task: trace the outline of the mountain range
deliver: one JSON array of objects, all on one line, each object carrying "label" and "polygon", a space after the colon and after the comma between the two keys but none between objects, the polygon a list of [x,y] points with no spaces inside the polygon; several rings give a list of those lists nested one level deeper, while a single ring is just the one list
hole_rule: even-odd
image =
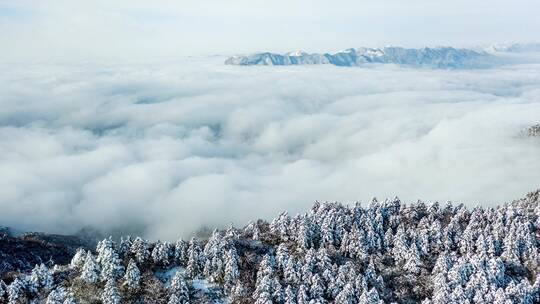
[{"label": "mountain range", "polygon": [[249,55],[241,55],[228,58],[225,63],[229,65],[304,65],[331,64],[337,66],[361,66],[367,64],[394,64],[407,66],[441,68],[462,68],[487,66],[494,59],[493,55],[486,52],[469,49],[461,49],[450,47],[423,48],[417,49],[399,47],[367,48],[352,48],[331,54],[329,53],[308,53],[301,51],[292,52],[284,54],[266,52]]}]

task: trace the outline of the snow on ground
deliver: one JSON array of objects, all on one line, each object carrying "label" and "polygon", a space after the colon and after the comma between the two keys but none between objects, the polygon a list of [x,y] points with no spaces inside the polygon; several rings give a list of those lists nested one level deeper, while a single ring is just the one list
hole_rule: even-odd
[{"label": "snow on ground", "polygon": [[174,267],[170,269],[166,270],[160,270],[155,272],[155,276],[166,285],[167,288],[169,286],[171,281],[175,274],[179,271],[182,273],[185,273],[185,268],[183,267],[177,266],[179,267]]}]

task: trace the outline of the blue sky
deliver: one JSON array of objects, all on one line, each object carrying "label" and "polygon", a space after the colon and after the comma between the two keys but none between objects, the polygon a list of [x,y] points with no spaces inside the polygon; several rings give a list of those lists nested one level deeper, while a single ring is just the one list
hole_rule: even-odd
[{"label": "blue sky", "polygon": [[410,46],[441,45],[464,46],[505,42],[534,42],[540,27],[540,20],[534,14],[540,10],[540,2],[535,0],[449,1],[416,0],[356,1],[351,0],[329,1],[314,0],[283,1],[238,0],[224,1],[210,0],[154,1],[124,0],[114,1],[22,0],[14,1],[0,0],[0,44],[4,59],[56,58],[133,57],[224,54],[240,53],[264,50],[283,51],[302,49],[309,51],[332,51],[350,47],[396,45]]}]

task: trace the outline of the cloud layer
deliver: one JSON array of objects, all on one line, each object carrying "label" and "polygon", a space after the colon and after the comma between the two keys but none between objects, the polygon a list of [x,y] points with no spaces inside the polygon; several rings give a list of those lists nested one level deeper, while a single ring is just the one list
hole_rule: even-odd
[{"label": "cloud layer", "polygon": [[451,200],[474,204],[492,204],[511,200],[540,185],[540,143],[537,138],[519,137],[520,129],[540,122],[540,64],[513,65],[495,69],[459,71],[411,69],[394,67],[344,68],[329,66],[277,67],[238,67],[221,65],[223,58],[191,59],[132,64],[24,65],[2,64],[0,75],[0,223],[25,229],[70,233],[88,225],[105,230],[126,226],[144,226],[148,237],[172,239],[189,233],[203,224],[243,224],[250,219],[273,216],[282,208],[294,212],[306,209],[314,200],[367,201],[373,196],[381,198],[397,195],[404,200]]}]

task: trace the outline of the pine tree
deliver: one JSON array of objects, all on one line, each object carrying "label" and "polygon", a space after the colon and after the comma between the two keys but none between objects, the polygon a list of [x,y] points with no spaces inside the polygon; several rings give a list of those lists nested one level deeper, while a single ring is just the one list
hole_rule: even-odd
[{"label": "pine tree", "polygon": [[358,303],[361,304],[379,304],[380,299],[379,296],[379,295],[376,289],[372,288],[371,290],[367,291],[364,292],[361,296]]},{"label": "pine tree", "polygon": [[181,272],[177,271],[174,276],[171,282],[170,288],[171,294],[175,294],[179,300],[183,303],[188,302],[189,300],[189,289],[186,283],[186,281],[184,277]]},{"label": "pine tree", "polygon": [[242,301],[246,296],[246,290],[242,282],[238,281],[237,281],[236,285],[232,288],[231,295],[233,302],[234,303]]},{"label": "pine tree", "polygon": [[289,285],[288,285],[285,291],[285,299],[284,304],[297,304],[296,300],[296,296],[291,286]]},{"label": "pine tree", "polygon": [[104,304],[121,304],[122,300],[119,292],[117,288],[116,283],[113,279],[109,279],[106,283],[103,291],[101,295],[101,299],[103,303]]},{"label": "pine tree", "polygon": [[172,253],[172,248],[169,242],[163,242],[157,241],[152,251],[151,255],[154,263],[158,265],[165,266],[165,267],[169,265],[170,263],[170,258],[173,254]]},{"label": "pine tree", "polygon": [[275,277],[273,278],[272,287],[272,293],[273,301],[276,303],[283,303],[284,299],[284,294],[283,289],[277,277]]},{"label": "pine tree", "polygon": [[120,244],[118,248],[118,252],[119,256],[123,259],[131,252],[131,248],[133,241],[133,240],[130,235],[126,237],[121,237]]},{"label": "pine tree", "polygon": [[308,304],[310,301],[309,293],[308,292],[308,288],[305,286],[307,285],[301,284],[298,290],[297,297],[297,303],[300,304]]},{"label": "pine tree", "polygon": [[298,271],[298,269],[296,263],[293,258],[289,258],[287,262],[287,264],[283,271],[284,272],[284,276],[286,281],[292,284],[296,284],[299,282],[301,275]]},{"label": "pine tree", "polygon": [[356,301],[355,296],[355,292],[354,288],[352,284],[349,283],[345,285],[345,286],[342,290],[337,296],[335,301],[336,303],[345,304],[354,304]]},{"label": "pine tree", "polygon": [[77,250],[70,263],[70,267],[74,269],[81,269],[83,266],[85,262],[86,256],[87,254],[85,250],[81,248],[77,249]]},{"label": "pine tree", "polygon": [[301,249],[306,250],[310,248],[314,245],[314,235],[313,226],[309,218],[305,217],[304,217],[302,221],[301,221],[297,231],[296,240]]},{"label": "pine tree", "polygon": [[290,257],[290,255],[288,247],[285,243],[280,243],[277,249],[276,255],[276,259],[278,267],[283,268],[281,269],[285,268]]},{"label": "pine tree", "polygon": [[51,290],[54,286],[54,279],[52,273],[48,268],[48,267],[43,264],[39,264],[41,265],[36,265],[32,271],[30,278],[30,282],[35,289],[38,289],[43,288],[47,290]]},{"label": "pine tree", "polygon": [[202,272],[204,263],[200,246],[196,239],[192,238],[189,244],[188,255],[188,261],[186,269],[187,276],[191,278],[195,278],[199,276]]},{"label": "pine tree", "polygon": [[27,283],[23,280],[19,278],[17,278],[8,286],[7,291],[8,296],[9,304],[16,304],[20,302],[25,296],[25,291],[27,287]]},{"label": "pine tree", "polygon": [[50,292],[47,298],[45,303],[48,304],[63,304],[64,301],[66,296],[66,291],[63,289],[65,288],[60,287]]},{"label": "pine tree", "polygon": [[84,281],[88,283],[96,283],[98,280],[100,276],[100,272],[99,267],[96,260],[92,254],[91,252],[88,252],[82,269],[80,278]]},{"label": "pine tree", "polygon": [[140,272],[137,266],[135,261],[131,259],[129,262],[127,269],[124,276],[124,281],[123,286],[125,286],[129,289],[132,290],[136,290],[139,288],[140,284]]},{"label": "pine tree", "polygon": [[183,304],[183,303],[177,295],[173,293],[174,294],[171,294],[167,303],[170,304]]},{"label": "pine tree", "polygon": [[258,294],[260,295],[256,298],[254,303],[257,304],[273,304],[272,297],[269,292],[264,292],[260,294]]},{"label": "pine tree", "polygon": [[203,255],[205,259],[203,274],[210,282],[222,282],[223,280],[225,267],[223,258],[225,254],[224,249],[227,240],[223,238],[218,230],[214,230],[213,234],[208,240],[204,248]]},{"label": "pine tree", "polygon": [[63,303],[61,304],[77,304],[75,300],[75,298],[72,292],[66,292],[65,297],[65,299]]},{"label": "pine tree", "polygon": [[0,281],[0,300],[6,295],[7,291],[7,286],[3,280],[1,278]]},{"label": "pine tree", "polygon": [[[273,286],[273,281],[271,276],[269,275],[263,275],[258,278],[256,283],[255,290],[252,297],[256,301],[259,299],[264,299],[268,297],[272,300]],[[264,297],[263,294],[267,294]]]},{"label": "pine tree", "polygon": [[178,263],[180,266],[184,266],[187,264],[188,260],[188,247],[189,247],[187,242],[181,239],[179,239],[175,244],[175,258]]},{"label": "pine tree", "polygon": [[412,274],[419,274],[421,270],[422,263],[419,252],[416,246],[416,245],[413,244],[407,251],[406,255],[403,257],[405,261],[405,264],[403,265],[403,269],[409,273]]},{"label": "pine tree", "polygon": [[310,288],[309,292],[312,299],[323,299],[324,297],[325,287],[323,283],[323,282],[318,274],[315,274],[311,277]]},{"label": "pine tree", "polygon": [[238,266],[238,256],[235,248],[233,247],[226,252],[225,259],[225,276],[224,274],[225,285],[231,286],[235,284],[235,283],[239,277],[240,274]]},{"label": "pine tree", "polygon": [[101,241],[98,245],[96,250],[98,254],[97,260],[100,264],[101,270],[101,277],[102,281],[115,280],[123,276],[124,272],[124,268],[121,263],[121,261],[114,247],[114,244],[110,237]]},{"label": "pine tree", "polygon": [[288,241],[290,237],[289,233],[290,227],[290,218],[287,213],[286,211],[285,211],[280,214],[278,218],[274,219],[270,225],[270,229],[271,233],[279,237],[284,241]]},{"label": "pine tree", "polygon": [[260,231],[257,223],[251,222],[249,222],[249,223],[244,230],[248,235],[251,235],[251,238],[254,240],[259,240],[260,235]]},{"label": "pine tree", "polygon": [[151,255],[148,242],[139,237],[138,237],[132,242],[130,250],[131,252],[134,256],[138,265],[142,265],[147,262]]}]

